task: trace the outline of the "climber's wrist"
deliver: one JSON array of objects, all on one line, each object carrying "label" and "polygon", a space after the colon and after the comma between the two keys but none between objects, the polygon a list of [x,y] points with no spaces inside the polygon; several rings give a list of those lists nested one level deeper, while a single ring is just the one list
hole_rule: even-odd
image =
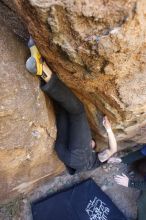
[{"label": "climber's wrist", "polygon": [[112,133],[113,132],[111,126],[110,128],[106,128],[106,132],[108,133]]}]

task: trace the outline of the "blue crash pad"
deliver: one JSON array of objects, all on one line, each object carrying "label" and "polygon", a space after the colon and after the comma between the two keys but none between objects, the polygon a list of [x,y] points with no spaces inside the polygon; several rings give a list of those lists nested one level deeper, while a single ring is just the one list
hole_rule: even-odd
[{"label": "blue crash pad", "polygon": [[126,220],[126,218],[118,208],[114,204],[111,200],[100,188],[92,179],[89,179],[76,185],[70,188],[54,194],[41,200],[37,201],[32,204],[32,212],[34,220]]}]

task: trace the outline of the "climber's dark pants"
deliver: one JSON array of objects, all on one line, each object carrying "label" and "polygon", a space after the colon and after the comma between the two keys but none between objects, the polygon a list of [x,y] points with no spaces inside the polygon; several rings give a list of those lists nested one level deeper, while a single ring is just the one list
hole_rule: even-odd
[{"label": "climber's dark pants", "polygon": [[83,104],[79,100],[63,82],[62,83],[54,73],[48,83],[41,83],[41,89],[50,97],[55,101],[56,114],[57,126],[57,137],[55,145],[55,149],[59,157],[69,169],[69,171],[72,175],[76,171],[87,170],[95,167],[96,159],[96,154],[92,151],[91,144],[91,138],[92,140],[90,129],[87,120]]},{"label": "climber's dark pants", "polygon": [[146,190],[143,190],[139,199],[138,204],[138,220],[146,220]]}]

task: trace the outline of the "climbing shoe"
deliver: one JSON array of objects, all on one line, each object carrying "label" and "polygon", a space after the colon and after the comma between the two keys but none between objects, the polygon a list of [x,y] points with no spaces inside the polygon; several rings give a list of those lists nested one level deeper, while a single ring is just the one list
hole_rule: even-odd
[{"label": "climbing shoe", "polygon": [[43,61],[42,57],[37,48],[31,36],[28,43],[29,50],[30,48],[31,55],[32,56],[28,58],[26,62],[26,67],[28,71],[34,75],[41,76],[42,76],[43,72]]}]

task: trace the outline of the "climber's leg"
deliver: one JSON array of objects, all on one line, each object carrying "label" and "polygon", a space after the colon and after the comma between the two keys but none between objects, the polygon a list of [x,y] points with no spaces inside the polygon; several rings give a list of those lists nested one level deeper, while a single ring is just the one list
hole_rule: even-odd
[{"label": "climber's leg", "polygon": [[[64,83],[60,81],[56,75],[52,73],[45,63],[44,63],[42,69],[39,64],[38,66],[36,62],[39,62],[38,56],[35,55],[39,53],[36,50],[36,48],[34,44],[34,49],[33,51],[30,47],[32,57],[34,58],[35,56],[35,66],[37,71],[36,75],[40,75],[44,80],[41,81],[41,87],[44,92],[50,97],[54,99],[56,101],[68,112],[69,116],[69,143],[68,143],[70,151],[72,152],[72,157],[71,159],[69,154],[67,160],[67,161],[72,162],[73,157],[75,162],[80,164],[74,167],[78,167],[84,163],[86,164],[86,168],[92,167],[91,166],[95,159],[96,158],[92,156],[91,141],[92,139],[89,126],[87,120],[83,104],[80,101]],[[34,62],[34,59],[30,59],[30,61],[26,64],[28,70],[30,71],[31,62]],[[41,71],[38,72],[38,68],[44,70],[41,72],[45,72],[46,75],[44,79],[44,77],[42,73],[40,74]],[[61,146],[58,151],[61,159],[63,152],[61,152]],[[57,148],[61,142],[57,141]],[[66,150],[66,154],[69,153]]]},{"label": "climber's leg", "polygon": [[68,113],[60,106],[55,102],[54,105],[56,116],[57,134],[57,136],[55,144],[55,149],[57,153],[57,154],[61,161],[65,164],[67,169],[70,174],[74,174],[75,173],[75,169],[71,168],[69,163],[70,153],[68,149]]},{"label": "climber's leg", "polygon": [[84,107],[82,103],[79,100],[67,86],[61,81],[59,79],[56,74],[52,74],[52,75],[49,81],[46,84],[45,82],[41,84],[41,88],[48,96],[52,98],[56,101],[69,113],[74,114],[78,114],[84,112]]},{"label": "climber's leg", "polygon": [[54,107],[56,115],[56,119],[57,133],[56,143],[60,143],[67,148],[68,144],[68,115],[66,111],[59,105],[55,102],[54,105]]},{"label": "climber's leg", "polygon": [[[51,97],[55,100],[68,112],[69,124],[68,143],[69,151],[71,152],[70,159],[74,164],[73,163],[73,168],[84,169],[90,169],[95,162],[96,158],[96,154],[92,152],[91,144],[92,136],[91,138],[91,133],[87,119],[83,104],[78,99],[65,84],[61,82],[55,74],[52,74],[51,79],[46,83],[42,81],[41,83],[41,87],[44,92],[50,97]],[[74,166],[75,163],[75,168]]]},{"label": "climber's leg", "polygon": [[84,111],[84,109],[83,105],[79,100],[65,84],[61,81],[60,81],[56,75],[52,73],[52,72],[48,66],[43,60],[32,38],[30,37],[28,44],[31,54],[31,56],[26,62],[26,67],[28,71],[34,75],[40,76],[45,81],[41,85],[42,90],[51,97],[59,103],[63,108],[70,113],[74,114],[78,114]]},{"label": "climber's leg", "polygon": [[91,146],[91,142],[92,138],[91,133],[85,112],[83,112],[79,114],[69,114],[69,150],[74,154],[78,156],[78,159],[80,163],[79,165],[79,169],[83,170],[87,170],[91,169],[94,165],[97,158],[97,156],[95,152],[93,150]]}]

